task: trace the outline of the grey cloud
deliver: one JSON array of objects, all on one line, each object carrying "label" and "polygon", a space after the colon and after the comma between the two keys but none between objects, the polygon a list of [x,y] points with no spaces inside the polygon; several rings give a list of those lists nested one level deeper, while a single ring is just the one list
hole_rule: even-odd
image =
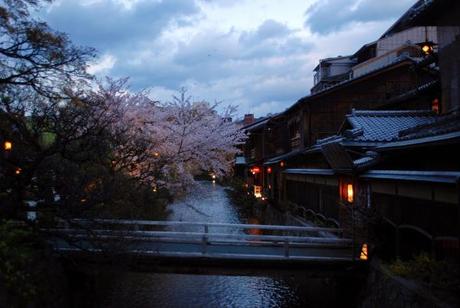
[{"label": "grey cloud", "polygon": [[43,18],[54,28],[68,33],[76,43],[97,48],[101,54],[112,54],[117,60],[114,66],[108,73],[113,77],[129,77],[133,90],[155,87],[163,89],[163,91],[176,90],[182,86],[194,85],[191,90],[195,89],[198,93],[191,93],[209,101],[222,100],[226,103],[232,103],[241,105],[240,113],[251,112],[263,113],[280,111],[308,92],[310,68],[306,76],[303,68],[312,45],[287,26],[273,20],[267,20],[253,31],[240,32],[233,30],[223,33],[215,31],[197,34],[189,40],[175,41],[163,35],[172,23],[176,27],[187,26],[194,22],[194,18],[201,18],[200,9],[193,0],[166,0],[160,1],[142,0],[128,10],[114,1],[102,0],[94,4],[85,6],[76,0],[64,0],[48,12],[43,14]]},{"label": "grey cloud", "polygon": [[241,43],[248,45],[260,43],[261,41],[283,37],[285,37],[294,32],[284,25],[272,19],[268,19],[259,26],[256,31],[246,31],[241,34],[240,39]]},{"label": "grey cloud", "polygon": [[255,38],[261,40],[270,38],[279,37],[287,35],[291,33],[290,29],[284,25],[276,21],[269,19],[259,26],[255,34]]},{"label": "grey cloud", "polygon": [[327,1],[318,1],[306,11],[306,20],[305,25],[310,28],[312,32],[325,34],[339,30],[344,26],[353,22],[365,22],[395,19],[404,13],[409,7],[415,3],[415,0],[387,0],[383,1],[369,0],[331,0]]},{"label": "grey cloud", "polygon": [[138,47],[141,42],[154,39],[159,36],[164,28],[176,17],[180,23],[185,21],[181,17],[197,14],[199,10],[194,1],[184,0],[151,1],[143,0],[134,3],[132,8],[128,10],[122,4],[109,0],[104,0],[86,5],[77,0],[64,0],[47,12],[43,12],[43,16],[52,27],[69,34],[73,40],[81,44],[95,47],[103,51],[112,48],[131,48]]},{"label": "grey cloud", "polygon": [[[120,63],[114,71],[118,73],[128,72],[131,77],[132,83],[141,87],[155,86],[174,91],[183,85],[198,93],[191,93],[209,100],[222,100],[226,103],[234,103],[240,105],[240,113],[253,111],[258,113],[277,112],[295,102],[298,98],[307,94],[310,84],[310,69],[303,69],[306,62],[306,55],[313,45],[297,35],[295,31],[288,28],[282,31],[273,31],[269,36],[266,32],[261,36],[260,27],[252,32],[239,33],[231,30],[226,33],[215,32],[199,33],[187,42],[176,42],[175,53],[168,59],[156,59],[153,55],[150,61],[144,61],[136,66]],[[169,48],[158,44],[157,48]],[[251,37],[251,40],[242,39],[242,37]]]}]

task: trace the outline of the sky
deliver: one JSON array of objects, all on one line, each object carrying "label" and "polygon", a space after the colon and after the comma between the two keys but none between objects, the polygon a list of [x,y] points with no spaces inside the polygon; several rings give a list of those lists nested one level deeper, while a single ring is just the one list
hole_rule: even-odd
[{"label": "sky", "polygon": [[89,66],[89,72],[101,78],[108,76],[116,78],[128,77],[132,91],[147,90],[153,99],[167,101],[183,86],[194,99],[237,106],[239,116],[249,112],[259,116],[283,111],[302,97],[308,95],[313,84],[313,70],[320,59],[334,56],[352,54],[363,45],[375,40],[413,4],[414,0],[184,0],[55,0],[53,4],[43,9],[39,15],[54,29],[67,33],[75,44],[97,48],[98,58]]}]

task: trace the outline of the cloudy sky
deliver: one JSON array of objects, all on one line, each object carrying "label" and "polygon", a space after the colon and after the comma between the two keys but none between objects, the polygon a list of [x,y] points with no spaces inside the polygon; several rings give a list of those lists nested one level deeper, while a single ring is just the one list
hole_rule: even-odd
[{"label": "cloudy sky", "polygon": [[300,98],[308,94],[312,84],[312,71],[320,58],[350,54],[366,43],[376,39],[401,15],[413,4],[415,0],[187,0],[56,0],[53,4],[42,11],[42,18],[59,31],[67,32],[75,43],[96,48],[98,52],[98,60],[90,66],[90,71],[98,76],[130,77],[130,85],[134,90],[149,89],[152,97],[162,100],[169,100],[172,94],[181,87],[186,87],[196,100],[221,101],[225,104],[237,105],[239,114],[254,113],[259,116],[284,110]]}]

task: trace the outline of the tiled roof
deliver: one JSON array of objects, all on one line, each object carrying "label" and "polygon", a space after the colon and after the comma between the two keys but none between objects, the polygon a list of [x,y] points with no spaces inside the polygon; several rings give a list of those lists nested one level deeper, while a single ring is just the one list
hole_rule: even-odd
[{"label": "tiled roof", "polygon": [[424,145],[433,144],[438,144],[442,142],[457,142],[460,138],[460,115],[451,114],[453,115],[449,115],[437,116],[434,121],[409,128],[400,132],[399,138],[384,145],[378,146],[381,150],[426,144]]},{"label": "tiled roof", "polygon": [[460,178],[460,172],[456,171],[424,171],[402,170],[371,170],[361,175],[360,174],[360,178],[377,179],[386,180],[404,180],[413,181],[430,182],[449,183],[453,184],[457,183]]},{"label": "tiled roof", "polygon": [[296,169],[287,169],[282,172],[282,173],[287,174],[294,174],[313,175],[322,175],[331,176],[335,174],[334,170],[330,169],[306,169],[298,168]]},{"label": "tiled roof", "polygon": [[248,125],[243,127],[242,129],[246,131],[250,131],[258,129],[264,126],[270,119],[270,117],[264,117]]},{"label": "tiled roof", "polygon": [[430,111],[418,111],[414,110],[404,111],[386,111],[364,110],[353,110],[352,113],[346,116],[347,120],[353,128],[342,133],[348,140],[374,142],[386,142],[398,139],[400,132],[417,126],[433,123],[436,119],[436,115]]},{"label": "tiled roof", "polygon": [[453,132],[460,131],[460,115],[447,115],[445,116],[438,116],[434,121],[427,123],[422,124],[412,128],[407,129],[401,132],[399,140],[405,140],[426,137],[439,135]]},{"label": "tiled roof", "polygon": [[264,164],[264,165],[268,165],[277,163],[282,161],[282,160],[290,158],[303,153],[303,149],[297,149],[290,152],[268,159]]}]

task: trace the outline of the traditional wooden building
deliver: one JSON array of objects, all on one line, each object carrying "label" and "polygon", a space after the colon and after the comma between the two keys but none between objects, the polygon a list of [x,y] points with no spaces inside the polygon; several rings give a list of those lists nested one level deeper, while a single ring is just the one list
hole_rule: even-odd
[{"label": "traditional wooden building", "polygon": [[253,160],[260,172],[259,179],[253,182],[263,186],[258,191],[273,202],[287,206],[298,214],[315,221],[351,229],[354,236],[370,236],[365,227],[359,233],[355,223],[358,219],[363,227],[374,224],[383,230],[374,234],[374,241],[379,241],[385,252],[407,256],[421,250],[429,251],[437,255],[458,256],[460,233],[459,187],[460,171],[460,95],[460,73],[458,64],[460,52],[460,2],[451,0],[439,1],[419,1],[377,40],[363,46],[352,56],[323,59],[315,70],[315,82],[311,95],[301,98],[284,112],[269,119],[261,126],[252,128],[265,141],[250,143],[261,149],[253,151],[261,154]]},{"label": "traditional wooden building", "polygon": [[[283,172],[284,198],[292,204],[297,214],[349,228],[351,211],[355,209],[362,217],[354,216],[360,225],[372,223],[386,230],[377,234],[375,240],[381,241],[385,251],[391,255],[396,253],[407,257],[420,250],[430,251],[439,255],[458,255],[459,229],[460,222],[459,201],[460,158],[460,117],[456,115],[437,115],[431,111],[358,111],[354,110],[346,119],[338,135],[332,136],[319,141],[303,153],[304,161],[311,161],[305,168],[291,168]],[[440,158],[439,152],[446,153]]]}]

